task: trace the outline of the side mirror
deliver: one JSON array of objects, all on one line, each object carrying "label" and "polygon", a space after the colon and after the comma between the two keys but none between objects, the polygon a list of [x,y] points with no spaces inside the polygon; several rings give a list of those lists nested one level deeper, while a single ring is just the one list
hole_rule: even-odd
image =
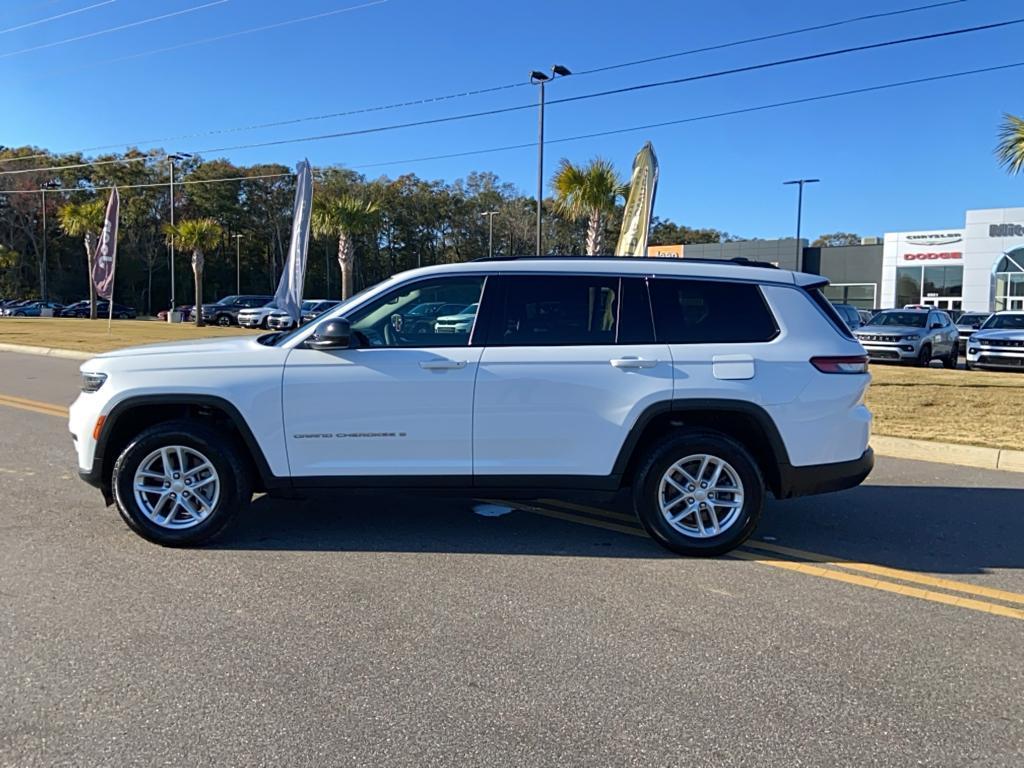
[{"label": "side mirror", "polygon": [[351,330],[349,321],[339,317],[326,322],[320,325],[306,342],[306,346],[312,349],[321,350],[345,349],[350,347],[351,335]]}]

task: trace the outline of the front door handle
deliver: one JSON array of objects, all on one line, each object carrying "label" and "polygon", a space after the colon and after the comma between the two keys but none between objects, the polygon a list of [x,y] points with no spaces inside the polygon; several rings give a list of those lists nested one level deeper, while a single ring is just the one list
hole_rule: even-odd
[{"label": "front door handle", "polygon": [[435,360],[433,361],[423,361],[419,363],[420,367],[427,370],[437,370],[460,369],[465,368],[468,362],[464,361],[444,360]]},{"label": "front door handle", "polygon": [[639,369],[652,368],[656,366],[658,362],[657,360],[651,360],[633,357],[626,357],[613,359],[609,361],[612,366],[621,369]]}]

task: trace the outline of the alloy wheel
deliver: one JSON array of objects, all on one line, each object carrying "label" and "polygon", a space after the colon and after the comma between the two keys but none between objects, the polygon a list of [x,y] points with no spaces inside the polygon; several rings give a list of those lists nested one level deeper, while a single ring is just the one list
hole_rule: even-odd
[{"label": "alloy wheel", "polygon": [[740,516],[744,502],[744,488],[737,471],[725,460],[709,454],[694,454],[675,462],[664,474],[659,485],[658,498],[661,513],[671,527],[685,536],[702,539],[716,536],[731,528]]},{"label": "alloy wheel", "polygon": [[197,450],[186,446],[174,445],[158,448],[144,458],[135,473],[133,484],[136,504],[149,521],[160,527],[177,530],[191,528],[203,522],[215,509],[220,498],[221,484],[217,470],[209,459]]}]

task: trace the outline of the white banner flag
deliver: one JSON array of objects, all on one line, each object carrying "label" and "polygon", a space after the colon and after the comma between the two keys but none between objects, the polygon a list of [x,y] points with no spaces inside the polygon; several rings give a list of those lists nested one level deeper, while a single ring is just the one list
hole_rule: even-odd
[{"label": "white banner flag", "polygon": [[630,193],[624,211],[622,228],[615,252],[616,256],[627,256],[642,257],[647,255],[647,245],[658,178],[658,164],[651,142],[647,142],[635,157],[631,176]]},{"label": "white banner flag", "polygon": [[297,187],[293,215],[293,220],[290,245],[288,255],[274,299],[274,304],[282,311],[287,312],[297,325],[300,319],[309,236],[313,188],[312,175],[308,160],[302,160],[297,167]]}]

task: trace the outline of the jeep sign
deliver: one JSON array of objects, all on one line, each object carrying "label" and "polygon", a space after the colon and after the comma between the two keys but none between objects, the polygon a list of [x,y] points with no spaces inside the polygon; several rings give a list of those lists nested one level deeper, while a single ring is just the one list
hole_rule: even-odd
[{"label": "jeep sign", "polygon": [[989,227],[989,237],[1020,237],[1024,236],[1024,225],[1011,223],[1009,224],[991,224]]}]

